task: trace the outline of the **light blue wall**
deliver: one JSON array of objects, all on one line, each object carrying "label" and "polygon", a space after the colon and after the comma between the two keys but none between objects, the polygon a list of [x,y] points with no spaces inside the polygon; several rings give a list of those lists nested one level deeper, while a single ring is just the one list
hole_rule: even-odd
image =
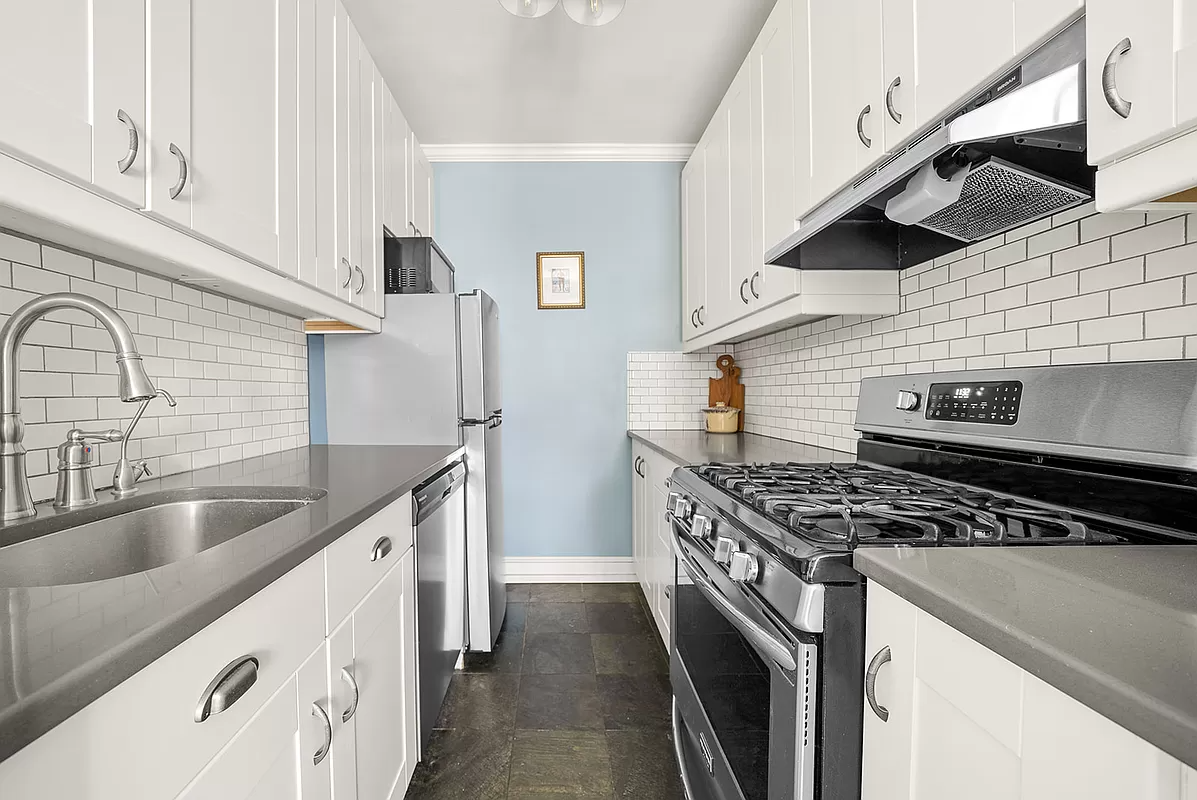
[{"label": "light blue wall", "polygon": [[[457,269],[458,288],[483,288],[500,306],[504,422],[503,459],[506,552],[510,556],[631,556],[631,490],[630,445],[626,435],[626,355],[629,350],[680,350],[680,163],[446,163],[435,165],[435,236]],[[535,253],[579,250],[585,252],[586,310],[537,310]]]}]

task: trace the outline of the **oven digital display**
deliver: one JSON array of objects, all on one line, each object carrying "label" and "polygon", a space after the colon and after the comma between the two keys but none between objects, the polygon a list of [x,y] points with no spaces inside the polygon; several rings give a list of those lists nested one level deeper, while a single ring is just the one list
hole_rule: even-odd
[{"label": "oven digital display", "polygon": [[1020,381],[1004,381],[961,384],[934,384],[930,387],[925,415],[927,419],[957,422],[1012,425],[1018,422],[1023,386]]}]

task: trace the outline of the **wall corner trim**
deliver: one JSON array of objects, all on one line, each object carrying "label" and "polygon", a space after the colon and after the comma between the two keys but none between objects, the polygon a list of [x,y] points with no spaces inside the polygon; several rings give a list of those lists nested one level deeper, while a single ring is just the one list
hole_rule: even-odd
[{"label": "wall corner trim", "polygon": [[505,561],[506,579],[509,584],[528,583],[631,583],[637,581],[633,557],[506,557]]},{"label": "wall corner trim", "polygon": [[658,144],[594,143],[570,143],[546,144],[423,144],[425,156],[433,162],[686,162],[694,150],[695,144],[677,143]]}]

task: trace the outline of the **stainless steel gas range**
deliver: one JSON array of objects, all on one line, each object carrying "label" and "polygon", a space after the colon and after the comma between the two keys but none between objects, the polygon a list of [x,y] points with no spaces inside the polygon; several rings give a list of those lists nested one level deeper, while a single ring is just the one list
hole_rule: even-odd
[{"label": "stainless steel gas range", "polygon": [[674,588],[671,660],[675,745],[690,800],[857,800],[860,795],[861,743],[866,697],[864,617],[868,586],[851,564],[855,547],[1115,546],[1125,544],[1193,544],[1197,536],[1197,361],[974,371],[874,378],[862,382],[856,428],[862,433],[856,464],[706,465],[674,471],[668,509],[678,566]]}]

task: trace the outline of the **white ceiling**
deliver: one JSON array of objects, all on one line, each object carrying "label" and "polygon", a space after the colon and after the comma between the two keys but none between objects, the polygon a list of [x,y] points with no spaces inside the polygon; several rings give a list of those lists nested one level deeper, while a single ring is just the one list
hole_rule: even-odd
[{"label": "white ceiling", "polygon": [[519,19],[507,13],[496,0],[344,0],[349,12],[388,85],[422,144],[618,143],[623,144],[696,143],[776,0],[628,0],[622,15],[606,26],[591,29],[572,22],[559,7],[540,19]]}]

